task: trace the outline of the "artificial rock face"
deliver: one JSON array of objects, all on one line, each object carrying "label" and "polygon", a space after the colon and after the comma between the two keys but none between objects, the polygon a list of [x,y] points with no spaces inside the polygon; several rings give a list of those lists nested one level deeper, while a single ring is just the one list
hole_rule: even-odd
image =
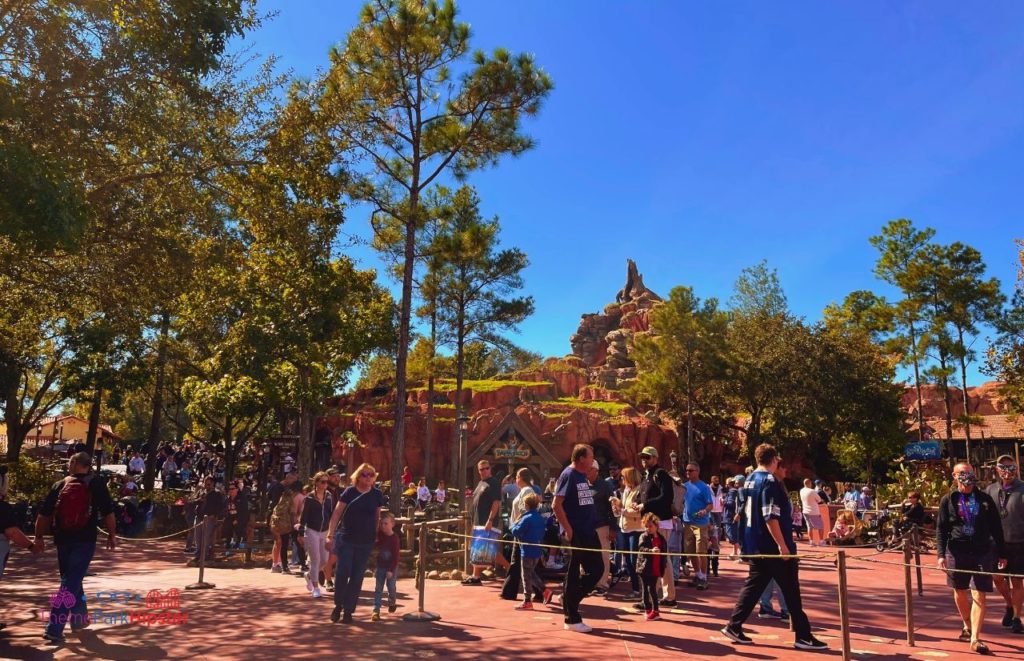
[{"label": "artificial rock face", "polygon": [[604,388],[619,389],[636,379],[636,365],[629,355],[634,334],[648,332],[650,328],[649,317],[651,309],[662,300],[657,294],[646,287],[634,261],[628,258],[626,284],[616,295],[616,301],[606,306],[603,313],[582,315],[580,326],[570,340],[574,356],[580,358],[588,372],[590,382]]}]

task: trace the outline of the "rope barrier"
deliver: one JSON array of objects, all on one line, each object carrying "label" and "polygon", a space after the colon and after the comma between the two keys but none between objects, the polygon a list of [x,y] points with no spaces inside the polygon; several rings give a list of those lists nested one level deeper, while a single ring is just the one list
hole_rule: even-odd
[{"label": "rope barrier", "polygon": [[[430,531],[437,535],[461,537],[472,540],[477,539],[485,541],[558,550],[601,552],[601,548],[592,548],[561,545],[554,545],[539,543],[528,543],[513,539],[509,540],[504,540],[447,531]],[[792,554],[788,555],[776,554],[742,554],[738,557],[742,559],[824,559],[836,555],[838,551],[824,551],[819,553],[807,554]],[[716,554],[707,553],[663,552],[660,554],[667,557],[711,557]],[[650,551],[642,551],[616,550],[615,554],[650,555]]]},{"label": "rope barrier", "polygon": [[[159,541],[172,538],[199,528],[203,524],[199,523],[192,527],[165,536],[148,538],[137,538],[123,537],[115,534],[116,539],[124,541],[142,542],[153,541]],[[107,533],[106,530],[97,526],[97,530],[103,533]]]},{"label": "rope barrier", "polygon": [[[992,572],[973,570],[950,568],[942,568],[921,564],[920,568],[947,573],[962,573],[974,575],[1000,576],[1007,578],[1024,578],[1024,574],[1012,574],[998,571]],[[882,564],[905,567],[916,567],[919,565],[906,563],[871,559],[872,558],[868,557],[850,556],[850,559],[878,564]]]}]

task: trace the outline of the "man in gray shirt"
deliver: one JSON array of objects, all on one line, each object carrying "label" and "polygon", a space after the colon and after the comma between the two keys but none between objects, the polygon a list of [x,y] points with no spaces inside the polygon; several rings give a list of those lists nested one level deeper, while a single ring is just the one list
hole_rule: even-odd
[{"label": "man in gray shirt", "polygon": [[[1007,565],[1004,573],[1012,575],[1024,574],[1024,482],[1018,476],[1018,468],[1013,458],[1008,455],[1003,455],[998,458],[996,466],[998,481],[989,485],[986,491],[996,503],[1001,520],[1005,542]],[[1008,578],[997,575],[994,579],[994,584],[1006,603],[1006,608],[1002,622],[1003,627],[1011,627],[1012,632],[1018,634],[1024,633],[1024,625],[1021,620],[1022,603],[1024,605],[1024,579],[1017,577]]]}]

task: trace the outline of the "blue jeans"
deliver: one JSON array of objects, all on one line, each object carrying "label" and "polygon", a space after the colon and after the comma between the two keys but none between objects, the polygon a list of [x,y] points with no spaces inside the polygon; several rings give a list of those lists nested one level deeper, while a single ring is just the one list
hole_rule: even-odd
[{"label": "blue jeans", "polygon": [[364,575],[373,546],[373,544],[355,544],[341,541],[335,541],[335,552],[337,559],[335,574],[335,587],[334,598],[335,606],[342,609],[344,613],[349,614],[353,613],[361,591]]},{"label": "blue jeans", "polygon": [[95,552],[96,541],[61,543],[56,545],[59,570],[61,577],[60,587],[57,594],[68,593],[75,599],[73,605],[67,606],[66,601],[56,596],[51,597],[51,609],[48,623],[45,629],[46,633],[56,636],[62,635],[65,624],[70,621],[77,628],[86,623],[88,618],[87,607],[83,586],[84,577]]},{"label": "blue jeans", "polygon": [[771,601],[773,593],[777,593],[781,612],[787,612],[787,606],[784,597],[775,580],[769,582],[761,596],[759,602],[762,610],[773,610]]},{"label": "blue jeans", "polygon": [[[635,569],[636,557],[633,553],[625,553],[618,555],[621,559],[620,567],[624,565],[630,580],[631,590],[634,592],[640,592],[640,581]],[[636,551],[641,531],[625,532],[620,531],[617,535],[616,548],[626,551]]]},{"label": "blue jeans", "polygon": [[397,577],[397,568],[390,578],[386,577],[387,572],[386,568],[376,568],[375,575],[376,582],[374,596],[374,611],[380,611],[382,603],[383,591],[386,583],[389,597],[388,601],[390,607],[396,605],[397,591],[396,583]]}]

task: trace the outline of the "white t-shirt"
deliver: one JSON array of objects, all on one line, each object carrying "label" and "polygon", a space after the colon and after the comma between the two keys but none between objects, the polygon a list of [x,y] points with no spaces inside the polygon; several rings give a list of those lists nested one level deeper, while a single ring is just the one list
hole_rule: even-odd
[{"label": "white t-shirt", "polygon": [[820,506],[821,500],[816,490],[812,488],[804,487],[799,492],[802,505],[802,513],[805,515],[820,516]]},{"label": "white t-shirt", "polygon": [[443,489],[439,488],[435,490],[434,495],[436,502],[441,503],[445,503],[446,491]]},{"label": "white t-shirt", "polygon": [[429,487],[425,486],[421,486],[417,488],[417,499],[424,502],[429,501],[431,496],[430,492]]}]

